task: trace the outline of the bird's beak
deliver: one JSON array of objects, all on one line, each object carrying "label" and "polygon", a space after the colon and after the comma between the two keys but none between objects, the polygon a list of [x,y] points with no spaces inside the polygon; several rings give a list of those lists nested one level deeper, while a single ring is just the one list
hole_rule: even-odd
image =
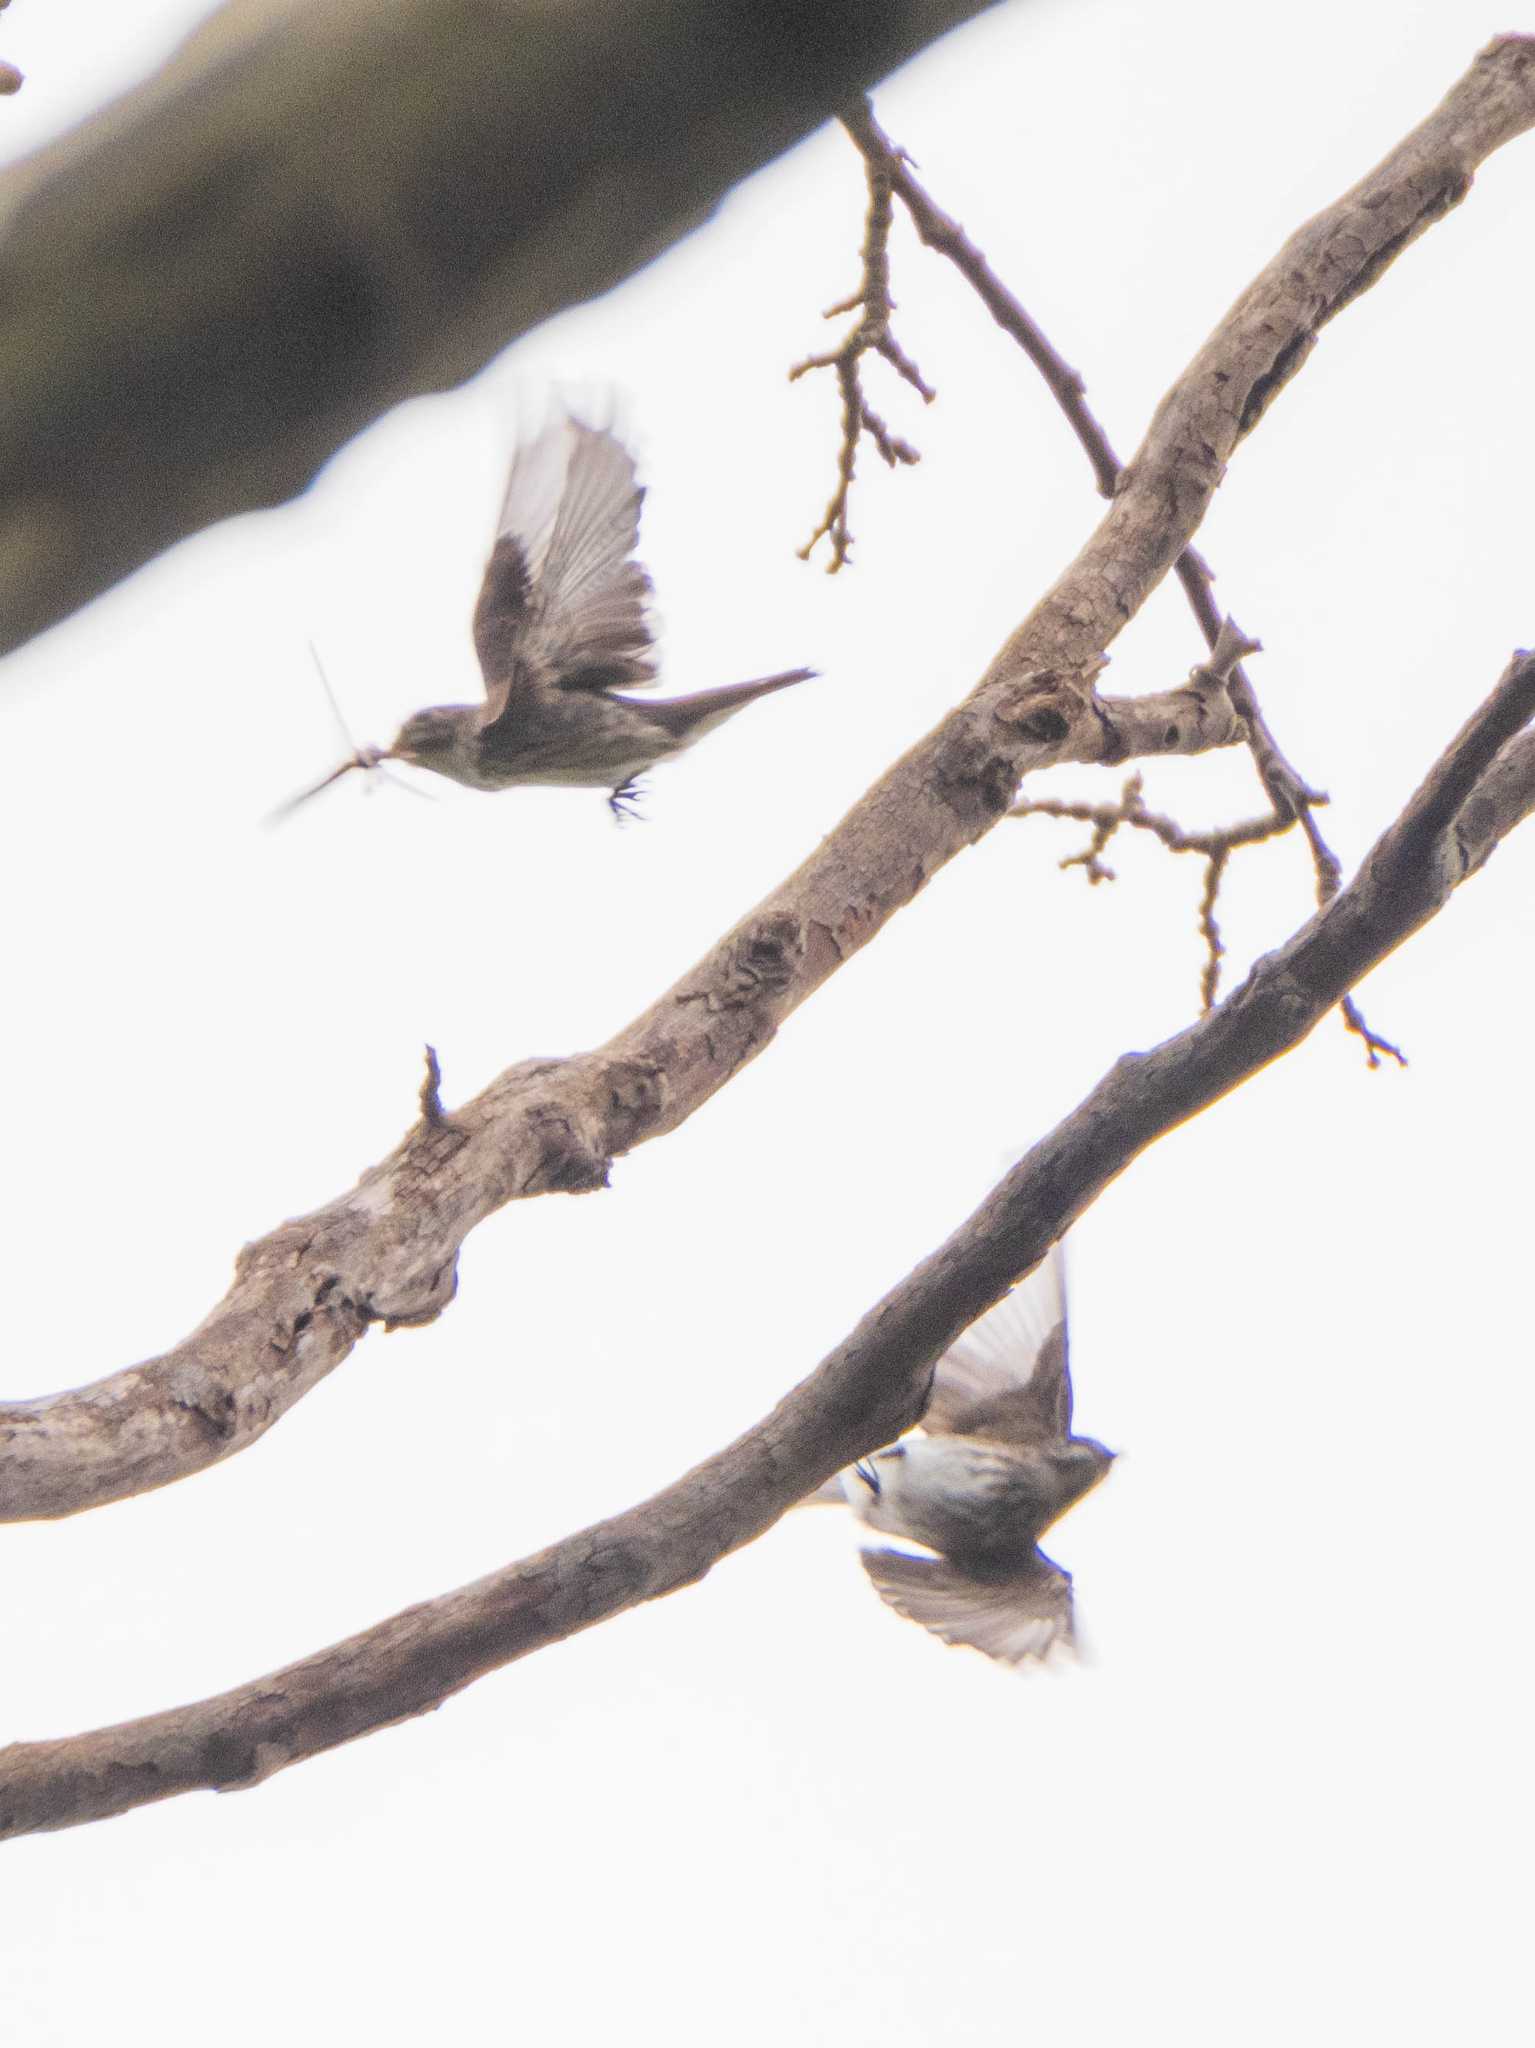
[{"label": "bird's beak", "polygon": [[376,768],[382,760],[390,756],[383,750],[369,746],[359,748],[355,754],[317,783],[281,804],[268,814],[265,823],[270,826],[281,822],[352,770]]}]

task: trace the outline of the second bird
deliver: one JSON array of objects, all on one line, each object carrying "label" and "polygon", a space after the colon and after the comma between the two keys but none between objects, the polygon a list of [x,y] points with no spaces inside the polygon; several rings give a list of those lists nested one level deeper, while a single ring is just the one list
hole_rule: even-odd
[{"label": "second bird", "polygon": [[702,693],[644,702],[621,692],[649,688],[658,679],[649,617],[650,577],[634,557],[643,492],[630,454],[612,432],[562,417],[516,454],[495,541],[474,613],[473,632],[485,683],[485,703],[426,708],[405,721],[390,748],[363,748],[308,796],[350,770],[394,759],[435,771],[471,788],[492,791],[523,784],[567,784],[605,788],[617,816],[635,797],[635,779],[656,763],[682,750],[755,698],[810,678],[816,671],[800,668]]},{"label": "second bird", "polygon": [[974,1647],[1006,1665],[1022,1666],[1076,1641],[1071,1575],[1037,1548],[1040,1536],[1106,1475],[1114,1456],[1094,1439],[1074,1435],[1063,1261],[1058,1247],[1029,1277],[969,1328],[938,1360],[921,1430],[849,1468],[809,1498],[814,1501],[845,1500],[864,1525],[936,1555],[885,1547],[864,1549],[861,1561],[883,1601],[951,1644]]}]

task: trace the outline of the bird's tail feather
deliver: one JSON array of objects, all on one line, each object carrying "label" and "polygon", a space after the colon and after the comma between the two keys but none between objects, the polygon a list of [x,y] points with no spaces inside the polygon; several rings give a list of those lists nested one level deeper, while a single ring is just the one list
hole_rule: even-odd
[{"label": "bird's tail feather", "polygon": [[807,668],[800,668],[709,691],[668,699],[646,701],[642,707],[646,715],[678,738],[696,738],[756,698],[813,678],[818,672]]}]

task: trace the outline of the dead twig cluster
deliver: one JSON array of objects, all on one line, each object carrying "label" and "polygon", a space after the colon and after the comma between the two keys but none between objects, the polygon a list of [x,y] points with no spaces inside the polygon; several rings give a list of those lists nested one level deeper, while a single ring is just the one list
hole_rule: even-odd
[{"label": "dead twig cluster", "polygon": [[[1115,880],[1115,872],[1102,857],[1117,831],[1127,826],[1151,833],[1168,851],[1199,855],[1207,866],[1196,918],[1206,955],[1201,974],[1201,1010],[1206,1013],[1214,1006],[1225,949],[1215,911],[1228,860],[1236,850],[1274,838],[1294,828],[1298,815],[1274,803],[1267,815],[1221,828],[1190,832],[1171,817],[1146,808],[1143,777],[1138,772],[1126,781],[1117,804],[1097,804],[1019,796],[1008,815],[1012,817],[1046,816],[1073,819],[1093,826],[1087,846],[1058,863],[1063,870],[1081,866],[1090,884]],[[1221,691],[1230,698],[1233,677],[1246,655],[1261,651],[1261,644],[1246,637],[1229,617],[1221,623],[1210,661],[1192,670],[1187,687],[1196,691]],[[1325,797],[1312,793],[1310,802],[1326,801]]]},{"label": "dead twig cluster", "polygon": [[826,320],[856,311],[860,316],[835,349],[806,358],[788,372],[791,382],[816,369],[833,369],[841,395],[842,436],[838,454],[836,486],[816,528],[797,553],[807,561],[823,536],[831,541],[828,573],[835,573],[849,558],[852,543],[848,507],[860,439],[867,434],[888,466],[915,465],[921,458],[918,450],[894,432],[869,403],[862,386],[862,358],[871,353],[882,356],[927,404],[937,396],[890,330],[894,304],[889,287],[888,239],[892,220],[892,178],[884,161],[866,160],[869,201],[862,252],[862,279],[854,293],[825,310]]},{"label": "dead twig cluster", "polygon": [[1019,797],[1009,815],[1015,818],[1039,816],[1074,820],[1092,825],[1089,844],[1058,862],[1062,870],[1081,866],[1091,884],[1115,880],[1115,871],[1101,858],[1118,830],[1128,827],[1149,832],[1171,852],[1196,854],[1206,862],[1205,880],[1198,907],[1198,927],[1207,952],[1201,975],[1201,1011],[1208,1012],[1215,1004],[1224,949],[1215,912],[1219,888],[1231,855],[1240,848],[1257,844],[1292,830],[1296,821],[1273,813],[1219,829],[1190,832],[1165,814],[1148,810],[1143,799],[1143,778],[1138,772],[1127,780],[1116,804],[1092,804],[1056,799]]}]

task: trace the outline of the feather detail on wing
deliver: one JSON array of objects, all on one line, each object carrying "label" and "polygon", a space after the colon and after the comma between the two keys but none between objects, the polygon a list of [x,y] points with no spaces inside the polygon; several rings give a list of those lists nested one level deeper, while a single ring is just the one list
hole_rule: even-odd
[{"label": "feather detail on wing", "polygon": [[1074,1617],[1070,1575],[1037,1553],[1034,1568],[1015,1576],[997,1580],[972,1578],[945,1559],[885,1549],[861,1552],[865,1570],[883,1601],[904,1617],[922,1625],[951,1645],[972,1647],[1005,1664],[1016,1666],[1046,1657],[1055,1644],[1074,1645]]},{"label": "feather detail on wing", "polygon": [[1069,1436],[1072,1410],[1063,1255],[1058,1245],[1032,1273],[958,1338],[938,1360],[923,1426],[929,1433],[975,1436],[1022,1446]]},{"label": "feather detail on wing", "polygon": [[613,434],[567,418],[553,424],[517,454],[513,462],[496,541],[477,603],[473,633],[487,684],[487,724],[499,716],[519,685],[588,689],[643,688],[657,680],[647,607],[652,585],[646,572],[634,559],[642,497],[631,456]]}]

